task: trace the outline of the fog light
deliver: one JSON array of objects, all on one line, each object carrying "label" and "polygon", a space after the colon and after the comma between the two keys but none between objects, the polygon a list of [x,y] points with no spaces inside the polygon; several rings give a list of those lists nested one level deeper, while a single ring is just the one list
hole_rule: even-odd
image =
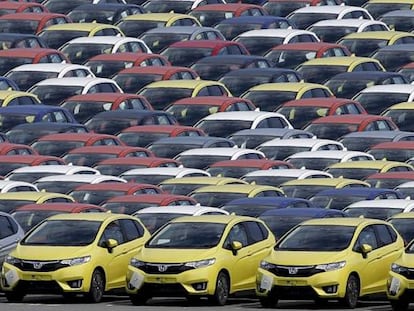
[{"label": "fog light", "polygon": [[70,287],[73,288],[80,288],[82,285],[82,281],[80,278],[79,280],[75,280],[69,281],[67,282]]},{"label": "fog light", "polygon": [[329,285],[331,286],[327,286],[323,287],[323,289],[326,293],[331,294],[336,293],[338,289],[338,285]]},{"label": "fog light", "polygon": [[204,290],[206,290],[207,286],[207,282],[200,282],[198,283],[193,283],[192,285],[194,289],[199,291]]}]

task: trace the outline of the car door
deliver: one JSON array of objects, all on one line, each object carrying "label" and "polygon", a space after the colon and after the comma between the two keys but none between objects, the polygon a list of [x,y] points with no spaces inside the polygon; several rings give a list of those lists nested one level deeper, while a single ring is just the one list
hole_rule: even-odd
[{"label": "car door", "polygon": [[125,277],[128,265],[130,260],[143,244],[144,242],[141,238],[144,234],[144,230],[138,222],[130,219],[120,219],[112,222],[107,225],[100,239],[99,244],[101,247],[109,239],[114,239],[118,241],[118,245],[110,251],[108,251],[105,257],[102,261],[107,277],[107,287],[112,288],[123,288],[125,284]]}]

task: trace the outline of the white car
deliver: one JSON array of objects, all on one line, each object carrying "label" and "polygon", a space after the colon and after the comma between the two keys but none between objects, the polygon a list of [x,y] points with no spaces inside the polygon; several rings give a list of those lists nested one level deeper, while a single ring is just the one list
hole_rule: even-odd
[{"label": "white car", "polygon": [[26,166],[18,168],[13,170],[6,176],[6,180],[17,181],[21,181],[32,182],[40,178],[53,175],[62,175],[85,174],[96,175],[101,173],[98,170],[87,166],[67,165],[37,165],[33,166]]},{"label": "white car", "polygon": [[326,6],[309,6],[298,9],[290,13],[287,17],[290,20],[295,24],[297,28],[301,29],[305,29],[311,25],[321,20],[334,19],[340,20],[341,19],[363,19],[374,20],[371,14],[365,9],[357,6],[339,5],[328,5]]},{"label": "white car", "polygon": [[81,37],[70,40],[60,47],[59,50],[73,63],[82,64],[92,57],[101,54],[111,54],[121,52],[130,52],[134,53],[139,52],[148,53],[152,53],[151,49],[147,45],[143,40],[137,38],[129,37],[107,36],[96,36],[92,37]]},{"label": "white car", "polygon": [[94,73],[87,66],[75,64],[63,63],[38,63],[34,64],[27,64],[18,66],[12,69],[5,74],[6,77],[13,80],[19,86],[20,90],[27,90],[34,85],[39,82],[43,80],[53,78],[76,77],[95,77]]},{"label": "white car", "polygon": [[374,156],[368,153],[357,151],[341,150],[321,150],[317,151],[312,151],[298,152],[289,156],[284,160],[298,168],[305,168],[310,169],[323,170],[332,164],[350,161],[358,161],[375,160]]},{"label": "white car", "polygon": [[236,132],[244,129],[269,128],[284,128],[293,129],[293,127],[285,116],[279,113],[262,111],[232,111],[230,112],[219,112],[208,115],[197,122],[194,127],[202,129],[208,136],[226,137]]},{"label": "white car", "polygon": [[321,40],[325,42],[336,43],[340,39],[346,35],[350,33],[369,31],[388,31],[391,29],[383,22],[374,20],[360,19],[342,19],[341,20],[335,19],[322,20],[315,23],[308,27],[307,30],[314,32]]},{"label": "white car", "polygon": [[76,95],[92,93],[123,93],[123,91],[120,87],[114,80],[106,78],[90,77],[67,77],[63,78],[52,78],[43,80],[37,83],[27,90],[32,93],[38,96],[38,97],[43,104],[57,106],[69,97]]},{"label": "white car", "polygon": [[40,178],[32,183],[37,186],[39,190],[49,192],[61,193],[66,194],[70,192],[80,185],[89,184],[94,184],[112,182],[128,183],[125,179],[118,177],[110,175],[95,174],[75,174],[73,175],[53,175]]},{"label": "white car", "polygon": [[414,200],[406,199],[388,199],[384,200],[365,200],[356,202],[349,205],[342,210],[351,217],[357,217],[374,218],[381,219],[385,220],[394,215],[399,213],[406,212],[410,212],[414,211]]},{"label": "white car", "polygon": [[204,170],[184,167],[156,167],[154,168],[144,168],[132,169],[125,172],[120,175],[120,177],[132,182],[144,183],[156,185],[160,184],[163,181],[171,178],[194,177],[210,177],[210,174]]},{"label": "white car", "polygon": [[320,170],[306,169],[272,169],[268,170],[258,170],[248,173],[240,178],[249,183],[254,183],[260,185],[268,185],[277,187],[283,183],[292,180],[300,179],[317,178],[332,178],[333,176],[329,173]]},{"label": "white car", "polygon": [[189,167],[201,169],[206,169],[210,165],[216,162],[221,161],[227,160],[246,159],[265,159],[266,157],[264,153],[260,151],[254,149],[238,148],[218,147],[216,148],[196,148],[187,150],[177,155],[174,159],[182,163],[185,167]]},{"label": "white car", "polygon": [[238,42],[243,44],[252,55],[264,55],[267,51],[275,46],[283,44],[302,42],[319,42],[320,40],[316,34],[310,31],[298,29],[261,29],[257,30],[252,30],[244,32],[234,38],[232,41]]},{"label": "white car", "polygon": [[169,221],[178,217],[185,216],[213,215],[228,215],[230,213],[220,208],[203,206],[199,205],[175,205],[173,206],[149,207],[141,209],[131,215],[134,216],[141,220],[141,221],[150,232],[153,233]]},{"label": "white car", "polygon": [[23,191],[33,191],[37,192],[40,190],[33,184],[28,182],[20,181],[4,180],[0,180],[0,193],[14,192]]},{"label": "white car", "polygon": [[308,151],[327,150],[346,150],[343,144],[334,140],[313,138],[298,138],[296,139],[286,139],[288,140],[274,139],[270,140],[256,147],[257,150],[261,151],[265,154],[268,159],[277,160],[283,160],[287,157],[295,153],[300,152]]}]

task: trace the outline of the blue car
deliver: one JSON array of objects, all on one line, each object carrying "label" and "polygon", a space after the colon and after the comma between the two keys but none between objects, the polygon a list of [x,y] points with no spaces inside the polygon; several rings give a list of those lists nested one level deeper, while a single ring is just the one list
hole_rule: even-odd
[{"label": "blue car", "polygon": [[393,189],[360,187],[356,187],[354,188],[348,188],[334,189],[324,190],[316,194],[309,199],[314,205],[323,208],[341,210],[350,204],[359,201],[366,200],[389,199],[402,199],[406,196],[401,192]]},{"label": "blue car", "polygon": [[0,76],[0,90],[14,90],[18,91],[20,90],[18,86],[15,81],[11,79],[6,77]]},{"label": "blue car", "polygon": [[260,215],[258,218],[264,221],[275,236],[277,240],[285,234],[285,233],[298,224],[306,220],[314,218],[323,218],[344,217],[348,216],[343,212],[338,210],[334,210],[315,207],[316,208],[295,208],[275,209],[269,210]]},{"label": "blue car", "polygon": [[309,200],[300,198],[280,197],[257,197],[253,198],[246,198],[236,199],[229,202],[225,204],[222,208],[230,213],[233,213],[237,215],[257,217],[263,213],[268,210],[291,208],[297,209],[298,208],[310,208],[315,206]]},{"label": "blue car", "polygon": [[242,16],[238,17],[235,17],[223,20],[213,27],[217,29],[224,35],[227,40],[232,40],[238,35],[242,33],[250,30],[261,29],[279,29],[295,28],[291,21],[289,21],[286,17],[270,16]]},{"label": "blue car", "polygon": [[45,122],[70,123],[78,123],[72,113],[66,109],[61,107],[56,106],[42,105],[25,105],[21,106],[14,106],[0,107],[0,131],[5,132],[9,130],[15,126],[26,123]]}]

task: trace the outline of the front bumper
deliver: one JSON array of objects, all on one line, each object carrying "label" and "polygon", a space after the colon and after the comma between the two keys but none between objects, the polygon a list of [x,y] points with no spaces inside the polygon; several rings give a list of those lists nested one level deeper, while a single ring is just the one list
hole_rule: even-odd
[{"label": "front bumper", "polygon": [[414,279],[408,279],[405,277],[390,270],[390,275],[387,281],[387,295],[388,299],[392,300],[396,300],[403,299],[410,301],[414,301]]}]

